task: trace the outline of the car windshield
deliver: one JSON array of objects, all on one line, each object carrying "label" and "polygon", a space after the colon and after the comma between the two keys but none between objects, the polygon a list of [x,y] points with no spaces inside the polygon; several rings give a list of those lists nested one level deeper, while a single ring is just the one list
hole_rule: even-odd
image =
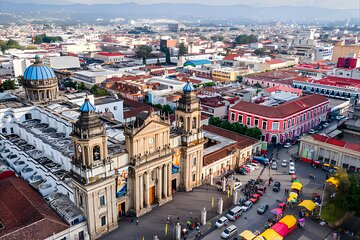
[{"label": "car windshield", "polygon": [[230,211],[229,210],[229,215],[233,216],[234,214],[234,212]]},{"label": "car windshield", "polygon": [[261,205],[259,208],[263,210],[265,207],[265,205]]},{"label": "car windshield", "polygon": [[217,222],[217,223],[222,224],[223,221],[219,219]]},{"label": "car windshield", "polygon": [[226,229],[225,228],[224,233],[229,234],[230,232],[230,230]]}]

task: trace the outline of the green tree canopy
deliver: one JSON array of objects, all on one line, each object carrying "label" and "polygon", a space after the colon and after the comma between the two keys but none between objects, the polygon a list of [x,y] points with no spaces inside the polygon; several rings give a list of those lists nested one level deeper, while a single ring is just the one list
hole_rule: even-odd
[{"label": "green tree canopy", "polygon": [[137,58],[141,58],[142,59],[144,64],[146,64],[146,59],[150,57],[151,55],[152,50],[151,46],[144,45],[140,45],[142,46],[139,46],[135,53],[135,55]]},{"label": "green tree canopy", "polygon": [[94,84],[90,90],[91,93],[95,95],[95,97],[98,97],[108,95],[108,93],[106,89],[100,88],[99,87],[99,86],[95,84],[95,86]]},{"label": "green tree canopy", "polygon": [[59,41],[63,41],[63,40],[61,36],[56,36],[52,37],[48,36],[45,34],[39,34],[41,35],[36,35],[34,41],[35,44],[47,43],[51,43]]},{"label": "green tree canopy", "polygon": [[0,92],[3,92],[7,90],[12,90],[16,89],[15,82],[14,80],[8,79],[6,80],[0,84]]},{"label": "green tree canopy", "polygon": [[251,137],[257,139],[261,139],[262,134],[260,129],[256,127],[250,128],[248,126],[241,124],[238,122],[231,123],[224,119],[222,119],[218,117],[210,117],[209,122],[210,125],[212,125],[229,130],[237,133]]},{"label": "green tree canopy", "polygon": [[0,40],[0,47],[2,51],[4,51],[10,49],[23,49],[23,47],[16,41],[12,39],[10,39],[7,41]]},{"label": "green tree canopy", "polygon": [[265,51],[265,49],[263,48],[259,48],[255,50],[254,53],[254,54],[259,56],[264,55]]},{"label": "green tree canopy", "polygon": [[187,49],[184,43],[180,43],[178,52],[178,56],[182,56],[188,53]]},{"label": "green tree canopy", "polygon": [[258,37],[257,36],[252,34],[248,35],[244,34],[240,34],[242,35],[237,36],[235,40],[236,43],[239,44],[247,44],[251,43],[256,42],[258,41]]}]

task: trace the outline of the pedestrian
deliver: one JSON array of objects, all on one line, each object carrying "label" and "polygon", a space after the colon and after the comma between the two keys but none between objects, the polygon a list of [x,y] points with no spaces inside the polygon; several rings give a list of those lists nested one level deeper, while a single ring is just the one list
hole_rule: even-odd
[{"label": "pedestrian", "polygon": [[287,189],[284,189],[284,193],[286,196],[287,193]]},{"label": "pedestrian", "polygon": [[139,225],[139,220],[137,218],[136,222],[136,225]]},{"label": "pedestrian", "polygon": [[132,216],[131,219],[131,223],[133,223],[134,218]]}]

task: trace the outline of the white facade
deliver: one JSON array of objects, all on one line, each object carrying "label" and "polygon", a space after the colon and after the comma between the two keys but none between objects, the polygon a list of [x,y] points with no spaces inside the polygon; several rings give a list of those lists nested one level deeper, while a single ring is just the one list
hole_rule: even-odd
[{"label": "white facade", "polygon": [[61,45],[61,48],[63,52],[79,53],[88,52],[93,52],[97,50],[96,44],[91,42],[85,42],[83,43],[65,44]]},{"label": "white facade", "polygon": [[314,60],[316,61],[327,60],[331,60],[332,58],[333,50],[333,46],[319,46],[314,48]]},{"label": "white facade", "polygon": [[28,66],[30,66],[32,63],[30,59],[9,59],[9,61],[1,62],[0,69],[0,75],[8,75],[12,77],[15,77],[22,76]]},{"label": "white facade", "polygon": [[60,56],[58,57],[47,57],[43,58],[43,63],[51,68],[56,69],[63,69],[80,68],[80,64],[79,57],[67,56]]},{"label": "white facade", "polygon": [[110,112],[113,114],[115,120],[122,122],[124,121],[123,106],[123,100],[106,97],[107,98],[95,99],[94,104],[95,102],[96,111],[99,112],[103,113]]},{"label": "white facade", "polygon": [[356,68],[354,69],[349,69],[339,68],[335,68],[333,74],[331,75],[338,77],[345,78],[349,78],[353,79],[360,80],[360,70]]}]

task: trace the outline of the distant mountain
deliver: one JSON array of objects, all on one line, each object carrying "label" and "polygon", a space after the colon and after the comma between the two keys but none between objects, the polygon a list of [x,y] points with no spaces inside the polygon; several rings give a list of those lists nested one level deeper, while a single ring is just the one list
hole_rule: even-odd
[{"label": "distant mountain", "polygon": [[108,4],[92,4],[94,5],[80,4],[57,5],[51,4],[39,4],[17,3],[7,2],[2,0],[0,3],[0,13],[8,13],[17,14],[34,18],[42,18],[51,17],[79,19],[94,19],[101,18],[106,20],[117,17],[128,18],[169,18],[182,20],[199,19],[206,19],[219,20],[230,19],[234,20],[243,19],[248,19],[265,21],[272,20],[291,20],[299,22],[324,21],[332,21],[343,20],[346,18],[358,18],[358,9],[339,10],[322,8],[305,6],[297,7],[290,6],[270,7],[255,7],[244,5],[221,6],[194,4],[163,3],[155,4],[142,5],[134,3]]}]

